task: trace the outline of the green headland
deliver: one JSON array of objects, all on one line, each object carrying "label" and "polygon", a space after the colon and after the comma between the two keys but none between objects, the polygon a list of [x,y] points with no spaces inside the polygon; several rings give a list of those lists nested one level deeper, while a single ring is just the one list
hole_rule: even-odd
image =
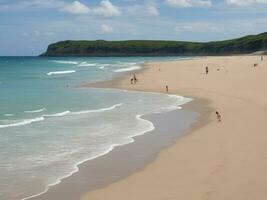
[{"label": "green headland", "polygon": [[267,51],[267,32],[256,35],[250,35],[235,39],[221,41],[203,42],[172,41],[152,40],[137,40],[115,41],[98,40],[94,41],[78,40],[79,41],[70,40],[62,41],[55,43],[49,45],[46,52],[40,56],[177,56],[190,55],[194,56],[209,55],[222,55],[245,54],[253,53],[258,51],[265,52]]}]

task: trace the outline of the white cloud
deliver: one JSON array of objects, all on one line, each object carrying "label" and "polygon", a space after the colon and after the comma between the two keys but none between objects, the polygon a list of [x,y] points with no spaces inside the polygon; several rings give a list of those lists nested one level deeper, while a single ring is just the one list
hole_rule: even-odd
[{"label": "white cloud", "polygon": [[99,6],[90,8],[86,5],[76,0],[70,3],[69,3],[65,0],[25,0],[15,3],[0,4],[0,11],[10,11],[15,10],[13,11],[22,10],[27,10],[46,9],[51,8],[49,9],[54,9],[72,14],[81,15],[88,14],[106,16],[120,16],[121,12],[119,8],[112,4],[110,0],[103,0],[101,1]]},{"label": "white cloud", "polygon": [[147,8],[147,13],[152,16],[159,16],[159,12],[157,8],[158,7],[156,7],[152,5],[148,5]]},{"label": "white cloud", "polygon": [[[267,27],[267,20],[265,19],[256,19],[247,20],[249,19],[240,20],[236,20],[232,19],[232,20],[223,21],[211,22],[206,21],[200,22],[194,22],[176,23],[174,30],[180,35],[192,35],[196,34],[203,35],[212,35],[216,36],[227,35],[234,37],[230,35],[238,35],[243,36],[247,34],[259,33],[265,31]],[[213,37],[216,38],[220,38],[218,37]]]},{"label": "white cloud", "polygon": [[124,7],[124,12],[127,13],[128,16],[137,17],[141,17],[141,18],[149,16],[155,17],[160,15],[160,13],[156,5],[152,4],[135,4],[130,6]]},{"label": "white cloud", "polygon": [[114,33],[113,32],[113,28],[105,24],[102,24],[104,25],[100,25],[102,26],[100,27],[102,32],[106,34]]},{"label": "white cloud", "polygon": [[92,14],[104,16],[119,16],[121,15],[121,11],[108,0],[102,0],[100,3],[100,5],[98,7],[90,8],[84,4],[80,3],[79,1],[75,1],[72,3],[67,5],[60,10],[63,11],[73,14]]},{"label": "white cloud", "polygon": [[90,10],[87,6],[83,4],[78,1],[74,1],[74,2],[68,5],[65,6],[60,10],[66,12],[73,14],[88,14]]},{"label": "white cloud", "polygon": [[120,16],[121,14],[121,12],[118,7],[114,6],[109,0],[103,0],[102,2],[101,0],[100,6],[92,10],[96,14],[107,16]]},{"label": "white cloud", "polygon": [[59,0],[25,0],[23,1],[19,1],[15,3],[3,4],[0,3],[0,10],[4,11],[17,10],[34,10],[42,8],[60,8],[66,5],[67,3],[63,1]]},{"label": "white cloud", "polygon": [[193,33],[197,32],[201,33],[220,32],[225,31],[224,26],[219,25],[221,24],[216,24],[205,22],[193,22],[189,23],[182,23],[178,24],[175,28],[175,31],[179,33]]},{"label": "white cloud", "polygon": [[165,0],[166,3],[171,6],[176,7],[208,7],[212,5],[212,1],[210,0]]},{"label": "white cloud", "polygon": [[226,3],[229,5],[244,6],[248,5],[263,4],[267,4],[267,0],[226,0]]}]

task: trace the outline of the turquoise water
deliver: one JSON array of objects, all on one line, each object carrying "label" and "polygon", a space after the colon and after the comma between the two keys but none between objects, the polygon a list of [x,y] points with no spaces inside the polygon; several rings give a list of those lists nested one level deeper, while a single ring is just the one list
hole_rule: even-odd
[{"label": "turquoise water", "polygon": [[77,165],[83,162],[108,153],[113,147],[133,142],[132,136],[140,135],[154,128],[153,124],[146,120],[142,119],[142,115],[146,114],[171,110],[180,108],[179,106],[191,100],[183,97],[162,94],[134,92],[108,89],[92,89],[75,87],[84,83],[106,80],[121,76],[124,72],[139,69],[145,61],[161,61],[175,58],[125,58],[47,58],[25,57],[0,57],[0,189],[0,199],[6,200],[17,200],[22,199],[45,192],[50,187],[59,183],[61,179],[70,175],[78,170]]}]

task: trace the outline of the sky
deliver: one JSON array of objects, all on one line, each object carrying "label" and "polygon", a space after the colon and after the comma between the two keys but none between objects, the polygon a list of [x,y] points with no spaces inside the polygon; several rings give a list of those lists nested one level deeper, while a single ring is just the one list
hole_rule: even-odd
[{"label": "sky", "polygon": [[250,34],[256,34],[267,31],[267,0],[76,0],[0,0],[0,56],[33,56],[38,55],[45,51],[48,45],[55,42],[65,40],[94,40],[98,39],[113,40],[146,39],[153,40],[211,41],[234,38]]}]

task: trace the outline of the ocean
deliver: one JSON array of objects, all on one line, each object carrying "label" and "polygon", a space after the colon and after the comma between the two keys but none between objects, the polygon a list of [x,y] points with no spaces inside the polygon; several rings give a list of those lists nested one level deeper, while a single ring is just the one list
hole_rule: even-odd
[{"label": "ocean", "polygon": [[143,134],[154,129],[153,123],[142,118],[143,115],[165,112],[181,108],[180,106],[192,100],[191,99],[179,96],[155,93],[149,93],[110,89],[93,89],[81,87],[76,87],[86,83],[109,80],[122,76],[126,72],[141,69],[144,62],[151,61],[164,61],[176,59],[191,59],[183,57],[155,57],[120,57],[92,58],[56,57],[51,58],[35,57],[0,57],[0,190],[0,200],[25,200],[45,192],[51,187],[59,183],[64,178],[69,176],[78,171],[77,165],[110,152],[114,147],[127,144],[134,141],[133,137]]}]

